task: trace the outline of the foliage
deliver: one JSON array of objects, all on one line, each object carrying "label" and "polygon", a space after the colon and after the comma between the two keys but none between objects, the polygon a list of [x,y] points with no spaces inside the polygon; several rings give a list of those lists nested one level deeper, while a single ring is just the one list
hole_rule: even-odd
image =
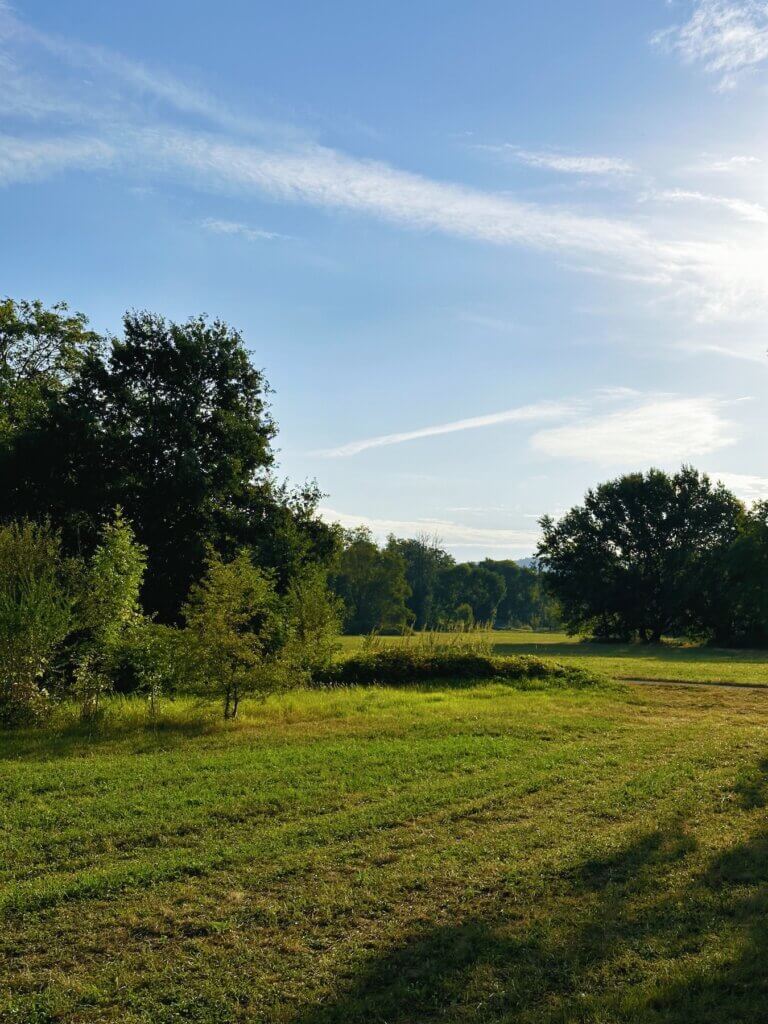
[{"label": "foliage", "polygon": [[45,310],[41,302],[15,301],[8,298],[0,302],[0,440],[6,447],[13,436],[22,431],[46,406],[52,398],[63,391],[81,366],[85,356],[99,346],[99,338],[87,328],[87,320],[81,313],[70,314],[64,302]]},{"label": "foliage", "polygon": [[[528,654],[582,667],[612,679],[628,680],[698,682],[759,686],[768,686],[768,661],[764,650],[737,648],[717,648],[709,644],[684,640],[666,640],[660,645],[642,645],[635,642],[621,643],[595,642],[579,637],[570,637],[563,632],[544,632],[527,629],[505,630],[495,629],[489,632],[416,634],[406,640],[420,643],[425,636],[432,642],[472,642],[473,649],[500,656]],[[374,637],[341,637],[341,658],[363,651],[378,650],[389,644],[399,645],[404,638],[378,635]]]},{"label": "foliage", "polygon": [[142,617],[123,637],[114,654],[112,669],[112,688],[119,693],[137,693],[146,696],[153,716],[156,716],[162,696],[183,688],[185,684],[184,673],[185,665],[183,632],[176,628],[163,625]]},{"label": "foliage", "polygon": [[454,610],[452,619],[456,623],[464,628],[471,629],[475,627],[475,618],[472,606],[465,602],[458,605]]},{"label": "foliage", "polygon": [[739,532],[728,551],[720,574],[709,592],[708,599],[712,615],[712,638],[714,643],[759,646],[768,646],[768,502],[759,501],[741,517]]},{"label": "foliage", "polygon": [[41,686],[43,678],[71,628],[73,599],[66,565],[62,559],[58,534],[45,525],[22,522],[0,527],[0,722],[11,723],[33,719],[41,714],[45,705],[45,693]]},{"label": "foliage", "polygon": [[353,634],[366,634],[376,631],[399,632],[406,628],[412,617],[405,603],[410,593],[406,577],[406,565],[403,556],[391,547],[380,549],[365,528],[346,532],[343,539],[343,546],[331,580],[333,588],[344,604],[344,625],[346,632]]},{"label": "foliage", "polygon": [[[439,622],[447,624],[461,620],[492,625],[495,619],[498,607],[505,594],[506,586],[502,576],[484,566],[478,566],[471,563],[444,566],[438,573],[435,584],[434,608]],[[459,610],[468,607],[471,613],[468,619],[465,610],[460,615]]]},{"label": "foliage", "polygon": [[583,505],[574,508],[556,523],[548,516],[541,520],[543,536],[537,552],[548,583],[562,606],[564,620],[571,632],[591,632],[596,636],[625,639],[637,636],[644,642],[658,642],[662,636],[701,632],[712,627],[712,593],[717,590],[727,554],[737,534],[742,506],[725,488],[689,467],[684,467],[672,476],[658,470],[626,475],[587,491]]},{"label": "foliage", "polygon": [[309,677],[330,664],[337,649],[343,613],[343,605],[340,599],[329,589],[326,572],[321,566],[306,568],[291,581],[283,601],[283,610],[286,620],[288,638],[281,656],[291,670],[300,674],[307,673]]},{"label": "foliage", "polygon": [[556,602],[545,586],[541,572],[527,566],[522,566],[511,560],[499,560],[485,559],[478,565],[501,576],[505,584],[505,591],[497,607],[495,619],[497,625],[504,627],[530,626],[535,629],[551,629],[560,627],[560,613]]},{"label": "foliage", "polygon": [[[149,313],[128,313],[123,320],[123,335],[98,345],[86,331],[82,317],[69,326],[57,321],[62,350],[74,347],[77,358],[66,358],[66,373],[55,367],[56,387],[46,387],[44,401],[35,402],[14,431],[0,435],[0,518],[49,516],[60,529],[69,551],[89,553],[97,543],[99,525],[117,504],[124,509],[148,555],[143,599],[146,610],[169,622],[175,621],[191,583],[200,577],[208,545],[227,558],[242,546],[250,546],[258,563],[273,569],[283,590],[299,567],[310,562],[331,560],[337,547],[336,533],[315,515],[320,493],[312,483],[292,491],[271,479],[275,425],[268,410],[269,385],[253,365],[241,335],[223,322],[197,317],[179,325]],[[17,332],[22,330],[25,307],[11,306],[9,314]],[[34,317],[62,317],[35,305]],[[15,393],[21,386],[18,372],[7,386]]]},{"label": "foliage", "polygon": [[407,603],[413,615],[413,626],[418,630],[433,628],[439,624],[440,614],[438,599],[438,580],[440,572],[454,564],[454,558],[440,547],[439,538],[424,533],[415,538],[403,539],[390,536],[386,549],[401,556],[405,563],[405,574],[410,593],[407,599]]},{"label": "foliage", "polygon": [[407,641],[392,643],[362,651],[334,664],[316,678],[323,685],[406,685],[438,680],[451,683],[494,679],[522,688],[535,686],[580,688],[604,684],[601,676],[575,665],[568,665],[529,655],[498,657],[488,653],[483,641],[478,642],[470,635],[459,634],[445,640],[433,638],[414,643]]},{"label": "foliage", "polygon": [[102,694],[111,688],[116,658],[124,641],[142,622],[139,594],[146,567],[146,556],[143,547],[137,543],[131,526],[118,506],[111,521],[103,528],[101,540],[92,557],[86,574],[80,612],[80,626],[85,632],[76,667],[76,687],[81,700],[84,718],[96,717]]},{"label": "foliage", "polygon": [[192,587],[184,611],[186,624],[185,637],[188,647],[187,681],[206,693],[215,693],[223,698],[224,718],[235,718],[241,698],[247,694],[265,694],[277,688],[279,677],[275,656],[285,642],[284,621],[280,613],[279,600],[272,578],[254,565],[248,552],[243,549],[230,561],[225,561],[213,551],[209,552],[204,577]]}]

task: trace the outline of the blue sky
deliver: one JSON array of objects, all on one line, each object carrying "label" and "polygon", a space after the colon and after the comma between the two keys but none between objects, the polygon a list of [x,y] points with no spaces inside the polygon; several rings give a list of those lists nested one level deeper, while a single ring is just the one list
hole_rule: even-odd
[{"label": "blue sky", "polygon": [[352,3],[136,0],[129,4],[0,0],[0,291],[16,298],[65,299],[101,329],[116,330],[126,307],[148,308],[178,320],[205,310],[240,328],[276,391],[281,473],[297,480],[316,477],[327,494],[323,513],[346,524],[367,523],[377,535],[435,532],[459,558],[520,557],[535,549],[538,516],[570,507],[590,484],[627,470],[691,462],[721,478],[746,500],[768,495],[766,315],[768,311],[768,3],[761,0],[582,0]]}]

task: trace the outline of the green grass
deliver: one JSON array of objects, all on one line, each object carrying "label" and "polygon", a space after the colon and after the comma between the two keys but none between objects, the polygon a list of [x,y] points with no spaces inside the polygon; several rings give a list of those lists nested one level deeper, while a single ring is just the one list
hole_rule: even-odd
[{"label": "green grass", "polygon": [[[497,630],[487,635],[494,653],[500,655],[530,654],[551,657],[565,664],[576,663],[583,668],[618,679],[636,679],[743,683],[768,685],[768,651],[719,649],[669,641],[660,645],[618,644],[602,644],[588,643],[559,632],[535,632],[520,630]],[[342,655],[358,650],[364,641],[362,637],[342,637]],[[403,643],[400,637],[380,637],[380,643]]]},{"label": "green grass", "polygon": [[298,693],[246,706],[242,720],[228,725],[186,700],[170,704],[156,728],[148,728],[139,703],[118,704],[98,736],[89,737],[62,719],[46,733],[0,733],[0,1021],[41,1022],[375,1024],[511,1022],[526,1024],[765,1021],[768,1002],[768,780],[766,696],[759,691],[650,687],[520,692],[496,683],[467,688],[362,689]]}]

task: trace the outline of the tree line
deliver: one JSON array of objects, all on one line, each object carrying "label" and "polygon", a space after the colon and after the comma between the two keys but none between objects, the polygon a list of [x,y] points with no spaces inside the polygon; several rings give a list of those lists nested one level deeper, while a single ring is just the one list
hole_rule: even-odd
[{"label": "tree line", "polygon": [[746,507],[726,489],[688,466],[671,475],[657,470],[623,476],[587,492],[584,502],[557,521],[544,516],[535,569],[507,560],[458,563],[433,537],[390,538],[381,546],[363,529],[347,531],[323,521],[317,511],[321,492],[312,480],[294,488],[276,478],[269,382],[253,362],[241,335],[222,321],[199,316],[180,325],[148,312],[128,312],[120,336],[100,335],[66,305],[0,301],[0,719],[35,717],[53,693],[78,697],[85,718],[98,715],[103,694],[115,688],[142,688],[152,699],[183,677],[187,688],[219,692],[226,715],[234,715],[243,692],[262,691],[309,676],[331,660],[337,634],[469,628],[475,625],[558,627],[602,639],[657,641],[664,636],[687,636],[724,644],[765,644],[768,640],[768,502]]},{"label": "tree line", "polygon": [[376,631],[399,632],[408,629],[446,629],[485,626],[556,628],[560,625],[559,606],[547,588],[540,571],[518,565],[515,561],[486,559],[477,563],[459,563],[441,547],[438,538],[427,535],[406,539],[390,536],[384,545],[378,546],[367,529],[362,528],[343,533],[341,551],[330,577],[331,586],[344,603],[344,630],[352,635]]},{"label": "tree line", "polygon": [[329,659],[336,634],[491,621],[500,614],[515,622],[549,608],[534,580],[510,563],[460,566],[433,541],[391,539],[381,548],[363,531],[345,532],[318,516],[319,489],[313,481],[293,488],[276,478],[273,443],[277,428],[269,410],[269,383],[253,361],[240,334],[222,321],[197,316],[180,325],[148,312],[127,312],[119,335],[100,335],[67,306],[8,300],[0,302],[0,662],[0,717],[34,714],[51,691],[79,697],[85,717],[97,714],[102,694],[113,688],[140,687],[152,695],[183,671],[187,682],[218,679],[227,715],[235,712],[243,687],[265,687],[290,674],[296,678]]}]

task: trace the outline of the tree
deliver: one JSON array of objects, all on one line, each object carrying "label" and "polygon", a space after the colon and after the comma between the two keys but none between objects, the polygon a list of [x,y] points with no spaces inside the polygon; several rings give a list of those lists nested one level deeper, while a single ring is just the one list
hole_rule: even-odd
[{"label": "tree", "polygon": [[[71,324],[53,311],[61,357],[48,374],[56,383],[40,390],[46,399],[24,405],[27,412],[14,430],[0,437],[0,519],[47,516],[59,528],[68,551],[90,554],[97,542],[99,525],[117,504],[124,509],[147,553],[147,569],[142,595],[146,609],[167,622],[176,622],[191,582],[201,575],[208,546],[230,558],[242,545],[251,548],[258,563],[273,570],[282,590],[302,565],[333,558],[337,544],[336,533],[315,514],[320,493],[312,483],[293,491],[274,482],[272,441],[277,430],[268,409],[269,386],[262,372],[254,367],[240,334],[221,321],[197,317],[179,325],[147,312],[125,315],[122,337],[98,344],[80,319]],[[19,373],[8,387],[19,389]]]},{"label": "tree", "polygon": [[479,566],[472,563],[460,563],[440,570],[437,576],[435,601],[439,619],[447,624],[460,620],[466,621],[466,611],[462,610],[461,616],[457,616],[457,609],[470,607],[472,621],[479,624],[491,625],[495,619],[499,604],[503,597],[506,589],[503,577],[483,566]]},{"label": "tree", "polygon": [[583,505],[571,509],[558,523],[548,516],[541,519],[542,537],[538,551],[548,585],[559,600],[569,632],[589,631],[599,636],[627,639],[638,636],[643,642],[658,642],[664,634],[699,631],[710,626],[711,604],[708,597],[715,588],[726,555],[737,534],[741,505],[722,485],[714,486],[707,476],[687,466],[672,476],[659,470],[625,475],[587,492]]},{"label": "tree", "polygon": [[213,551],[209,552],[204,577],[192,587],[184,611],[189,658],[189,680],[203,691],[221,694],[225,719],[235,718],[242,696],[251,693],[263,695],[275,688],[276,674],[270,670],[270,660],[284,643],[284,623],[280,613],[278,597],[272,578],[254,565],[247,550],[241,549],[231,561],[225,561]]},{"label": "tree", "polygon": [[496,623],[505,626],[531,626],[535,628],[558,628],[561,624],[559,609],[556,602],[547,589],[540,571],[526,566],[522,566],[511,560],[497,560],[485,559],[479,565],[501,576],[505,583],[505,592],[497,608]]},{"label": "tree", "polygon": [[404,558],[390,547],[381,550],[366,529],[360,528],[344,533],[342,550],[331,578],[331,585],[344,604],[344,625],[346,632],[353,634],[367,634],[378,630],[399,631],[409,624],[411,616],[405,602],[410,593],[405,574],[406,568]]},{"label": "tree", "polygon": [[0,527],[0,722],[11,723],[34,719],[44,708],[43,679],[71,628],[73,603],[71,581],[61,554],[59,536],[47,526],[24,522]]},{"label": "tree", "polygon": [[93,718],[98,714],[101,696],[111,688],[115,661],[122,644],[131,632],[139,628],[143,620],[139,595],[146,567],[146,552],[137,542],[131,527],[118,506],[111,521],[103,527],[101,540],[92,557],[85,576],[81,607],[81,627],[85,632],[85,639],[81,642],[76,669],[77,688],[82,702],[82,713],[85,718]]},{"label": "tree", "polygon": [[330,664],[337,649],[343,614],[343,603],[329,588],[326,570],[321,566],[311,566],[304,569],[291,580],[283,602],[287,623],[288,638],[284,655],[287,665],[299,672],[312,673],[325,668]]},{"label": "tree", "polygon": [[714,618],[713,638],[716,643],[761,646],[768,644],[768,501],[758,501],[742,516],[739,532],[727,554],[724,568],[711,595],[711,602],[714,607]]},{"label": "tree", "polygon": [[388,550],[400,555],[405,563],[406,580],[411,592],[407,603],[413,614],[415,629],[423,629],[435,626],[438,618],[437,597],[438,576],[441,570],[453,565],[455,559],[440,547],[439,538],[424,534],[415,538],[405,539],[390,537],[388,541]]},{"label": "tree", "polygon": [[78,313],[70,314],[64,302],[45,310],[41,302],[19,302],[7,298],[0,302],[0,441],[7,445],[11,436],[20,430],[44,409],[51,397],[62,392],[79,368],[87,354],[99,348],[100,340],[96,334],[88,329],[86,317]]}]

